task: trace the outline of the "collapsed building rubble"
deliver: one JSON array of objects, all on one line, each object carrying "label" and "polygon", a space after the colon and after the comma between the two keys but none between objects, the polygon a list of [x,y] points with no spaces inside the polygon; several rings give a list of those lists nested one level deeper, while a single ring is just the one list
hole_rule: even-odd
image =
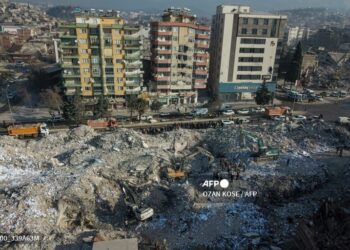
[{"label": "collapsed building rubble", "polygon": [[[253,150],[250,146],[242,146],[238,127],[194,130],[180,129],[153,135],[144,134],[134,130],[118,129],[112,132],[98,133],[85,125],[66,132],[60,132],[38,140],[19,140],[6,136],[0,137],[0,226],[4,233],[21,234],[31,232],[41,235],[44,240],[39,242],[26,243],[27,249],[47,248],[52,249],[56,246],[75,244],[81,248],[90,244],[83,240],[89,234],[104,233],[106,239],[114,239],[122,237],[135,237],[163,243],[170,249],[189,249],[204,247],[219,249],[231,248],[235,249],[269,244],[277,248],[282,246],[282,239],[296,229],[297,224],[289,223],[278,223],[278,221],[287,221],[291,213],[313,214],[318,203],[300,204],[296,200],[304,194],[313,192],[328,182],[327,168],[312,155],[334,149],[341,138],[350,139],[350,134],[346,129],[338,128],[326,123],[312,122],[292,130],[275,130],[275,123],[264,126],[242,125],[245,129],[253,132],[268,144],[278,146],[281,154],[277,160],[256,163],[250,156],[249,152]],[[231,161],[240,160],[246,166],[240,177],[230,183],[230,188],[234,190],[257,191],[257,197],[242,198],[204,197],[201,193],[201,183],[205,180],[214,178],[214,172],[220,170],[223,157]],[[153,220],[140,223],[129,218],[127,210],[119,184],[122,180],[133,186],[144,203],[155,210]],[[181,163],[189,174],[181,179],[169,179],[160,173],[174,162],[174,159],[182,159]],[[19,243],[14,245],[2,243],[2,247],[13,248],[19,247]],[[279,238],[271,238],[274,231],[279,231]],[[271,217],[271,210],[276,218]]]}]

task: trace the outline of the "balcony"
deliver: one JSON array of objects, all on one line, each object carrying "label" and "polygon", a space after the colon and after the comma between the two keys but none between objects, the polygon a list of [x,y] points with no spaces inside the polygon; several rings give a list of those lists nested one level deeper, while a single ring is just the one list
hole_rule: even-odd
[{"label": "balcony", "polygon": [[62,36],[59,37],[64,38],[76,39],[76,37],[77,37],[75,33],[70,32],[66,32],[60,35]]},{"label": "balcony", "polygon": [[197,39],[202,39],[209,40],[209,35],[207,34],[196,34],[195,37]]},{"label": "balcony", "polygon": [[141,55],[139,51],[138,52],[130,53],[125,55],[125,59],[140,59],[141,57]]},{"label": "balcony", "polygon": [[192,85],[190,84],[191,85],[185,84],[174,84],[176,85],[171,85],[171,89],[174,90],[190,90],[192,89]]},{"label": "balcony", "polygon": [[170,85],[166,84],[157,84],[156,88],[158,89],[156,90],[170,90]]},{"label": "balcony", "polygon": [[207,75],[208,74],[207,70],[197,70],[199,69],[195,70],[192,72],[196,75]]},{"label": "balcony", "polygon": [[194,61],[194,65],[197,66],[206,66],[209,64],[205,61]]},{"label": "balcony", "polygon": [[77,48],[77,43],[73,42],[61,42],[61,48]]},{"label": "balcony", "polygon": [[170,81],[170,76],[156,76],[155,79],[155,81]]},{"label": "balcony", "polygon": [[67,62],[63,62],[62,67],[65,68],[80,68],[80,65],[77,63],[73,63],[75,64]]},{"label": "balcony", "polygon": [[126,89],[126,94],[137,94],[141,91],[141,87],[135,87],[137,88],[130,89]]},{"label": "balcony", "polygon": [[64,73],[63,76],[65,78],[80,78],[80,72],[67,72],[69,73]]},{"label": "balcony", "polygon": [[131,71],[126,71],[125,74],[127,77],[137,76],[140,77],[144,72],[140,70],[135,70]]},{"label": "balcony", "polygon": [[134,33],[136,34],[128,34],[130,35],[125,34],[124,36],[124,40],[140,40],[140,34],[138,33]]},{"label": "balcony", "polygon": [[207,82],[207,80],[205,79],[194,79],[193,82],[196,86],[196,84],[201,85],[208,83]]},{"label": "balcony", "polygon": [[159,72],[171,72],[171,68],[169,67],[163,67],[165,68],[159,67],[154,67],[154,72],[158,73]]},{"label": "balcony", "polygon": [[152,33],[156,36],[172,36],[173,32],[171,31],[153,31]]},{"label": "balcony", "polygon": [[195,52],[194,55],[194,57],[209,58],[209,54],[205,52]]},{"label": "balcony", "polygon": [[196,48],[208,49],[209,48],[209,44],[196,42],[195,45]]},{"label": "balcony", "polygon": [[195,83],[193,87],[195,89],[206,89],[206,83]]},{"label": "balcony", "polygon": [[140,81],[131,80],[127,80],[126,83],[127,86],[132,86],[136,87],[140,86]]},{"label": "balcony", "polygon": [[172,41],[170,40],[156,40],[152,43],[155,45],[172,45]]},{"label": "balcony", "polygon": [[156,62],[154,63],[161,64],[171,64],[171,59],[161,59],[157,58],[153,60]]},{"label": "balcony", "polygon": [[139,61],[128,62],[127,60],[125,63],[125,67],[128,68],[140,68],[142,66],[142,62],[138,60]]},{"label": "balcony", "polygon": [[172,54],[172,50],[170,49],[157,49],[156,52],[157,54],[162,55],[171,55]]}]

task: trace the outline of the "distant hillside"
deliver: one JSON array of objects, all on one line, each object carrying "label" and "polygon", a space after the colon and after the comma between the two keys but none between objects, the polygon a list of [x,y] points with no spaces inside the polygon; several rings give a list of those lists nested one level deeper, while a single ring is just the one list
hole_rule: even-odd
[{"label": "distant hillside", "polygon": [[48,8],[46,12],[47,12],[48,15],[53,17],[68,20],[74,20],[74,11],[79,7],[73,6],[56,6],[54,7]]}]

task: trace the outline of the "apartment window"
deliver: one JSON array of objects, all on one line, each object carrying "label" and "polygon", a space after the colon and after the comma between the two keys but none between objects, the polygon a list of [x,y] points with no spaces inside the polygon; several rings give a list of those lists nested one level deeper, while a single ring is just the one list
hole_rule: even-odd
[{"label": "apartment window", "polygon": [[83,61],[81,62],[85,63],[89,63],[89,59],[87,58],[85,58],[81,60]]},{"label": "apartment window", "polygon": [[87,29],[86,28],[82,28],[81,30],[80,28],[80,32],[84,34],[88,33],[87,32]]},{"label": "apartment window", "polygon": [[97,45],[99,45],[99,39],[96,37],[91,37],[90,39],[90,43],[92,46]]},{"label": "apartment window", "polygon": [[85,77],[84,80],[85,83],[90,83],[90,78],[89,77]]},{"label": "apartment window", "polygon": [[118,46],[121,44],[121,40],[115,40],[115,45],[119,45]]},{"label": "apartment window", "polygon": [[118,90],[121,91],[123,90],[123,87],[122,86],[118,86]]},{"label": "apartment window", "polygon": [[118,77],[117,80],[119,82],[123,82],[123,78]]},{"label": "apartment window", "polygon": [[99,63],[99,58],[95,57],[91,59],[92,63],[97,64]]},{"label": "apartment window", "polygon": [[90,91],[91,89],[91,87],[86,86],[85,89],[86,91]]},{"label": "apartment window", "polygon": [[85,39],[80,39],[78,40],[79,44],[87,44],[87,40]]},{"label": "apartment window", "polygon": [[259,80],[261,79],[261,75],[237,75],[237,79],[240,80]]},{"label": "apartment window", "polygon": [[268,25],[269,23],[269,19],[264,19],[264,25]]},{"label": "apartment window", "polygon": [[267,29],[263,29],[262,31],[262,35],[267,35],[268,31]]},{"label": "apartment window", "polygon": [[190,27],[189,32],[190,34],[194,34],[195,32],[195,30],[191,28]]},{"label": "apartment window", "polygon": [[253,62],[257,63],[259,62],[263,62],[263,58],[261,57],[239,57],[239,62]]},{"label": "apartment window", "polygon": [[264,53],[264,48],[240,48],[240,53]]},{"label": "apartment window", "polygon": [[105,74],[109,75],[113,75],[114,73],[114,69],[112,68],[105,68]]},{"label": "apartment window", "polygon": [[106,79],[106,83],[110,83],[108,84],[114,83],[114,78],[110,77],[107,77]]},{"label": "apartment window", "polygon": [[85,73],[89,73],[90,71],[90,69],[88,68],[84,68],[83,71]]},{"label": "apartment window", "polygon": [[114,29],[114,33],[117,35],[120,35],[121,33],[122,32],[118,29]]},{"label": "apartment window", "polygon": [[243,18],[243,24],[248,24],[248,18]]},{"label": "apartment window", "polygon": [[252,33],[253,35],[257,35],[257,29],[252,29]]},{"label": "apartment window", "polygon": [[100,69],[98,68],[92,68],[92,71],[94,75],[100,75]]},{"label": "apartment window", "polygon": [[246,28],[242,28],[241,33],[243,34],[247,34],[247,29]]},{"label": "apartment window", "polygon": [[104,41],[104,45],[107,46],[107,47],[112,45],[112,38],[105,38]]},{"label": "apartment window", "polygon": [[262,66],[238,66],[238,71],[260,71],[262,70]]},{"label": "apartment window", "polygon": [[83,54],[87,54],[88,50],[87,52],[87,49],[80,49],[80,53]]},{"label": "apartment window", "polygon": [[90,31],[90,35],[98,35],[99,33],[99,32],[98,28],[91,28]]},{"label": "apartment window", "polygon": [[178,37],[176,36],[172,36],[172,40],[175,41],[179,40],[178,39]]},{"label": "apartment window", "polygon": [[103,31],[104,34],[111,34],[112,32],[112,30],[107,28],[104,28]]},{"label": "apartment window", "polygon": [[122,73],[123,72],[123,68],[117,68],[116,71],[117,69],[117,73]]},{"label": "apartment window", "polygon": [[253,23],[254,25],[258,25],[259,23],[259,19],[258,18],[254,18]]},{"label": "apartment window", "polygon": [[113,65],[113,59],[111,58],[105,58],[105,63],[108,65]]},{"label": "apartment window", "polygon": [[264,44],[266,43],[266,39],[256,39],[246,38],[242,38],[241,40],[241,44]]},{"label": "apartment window", "polygon": [[122,50],[118,49],[116,50],[116,54],[122,54]]}]

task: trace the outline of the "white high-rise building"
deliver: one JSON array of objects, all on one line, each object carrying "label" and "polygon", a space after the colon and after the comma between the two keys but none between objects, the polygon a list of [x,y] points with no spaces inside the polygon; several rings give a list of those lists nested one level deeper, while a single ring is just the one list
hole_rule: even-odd
[{"label": "white high-rise building", "polygon": [[271,92],[275,92],[276,86],[279,54],[284,32],[284,28],[287,18],[286,16],[273,15],[264,13],[252,13],[249,6],[241,6],[221,5],[217,7],[216,15],[213,16],[211,38],[209,86],[214,95],[222,102],[230,102],[253,99],[255,95],[255,93],[264,81]]}]

